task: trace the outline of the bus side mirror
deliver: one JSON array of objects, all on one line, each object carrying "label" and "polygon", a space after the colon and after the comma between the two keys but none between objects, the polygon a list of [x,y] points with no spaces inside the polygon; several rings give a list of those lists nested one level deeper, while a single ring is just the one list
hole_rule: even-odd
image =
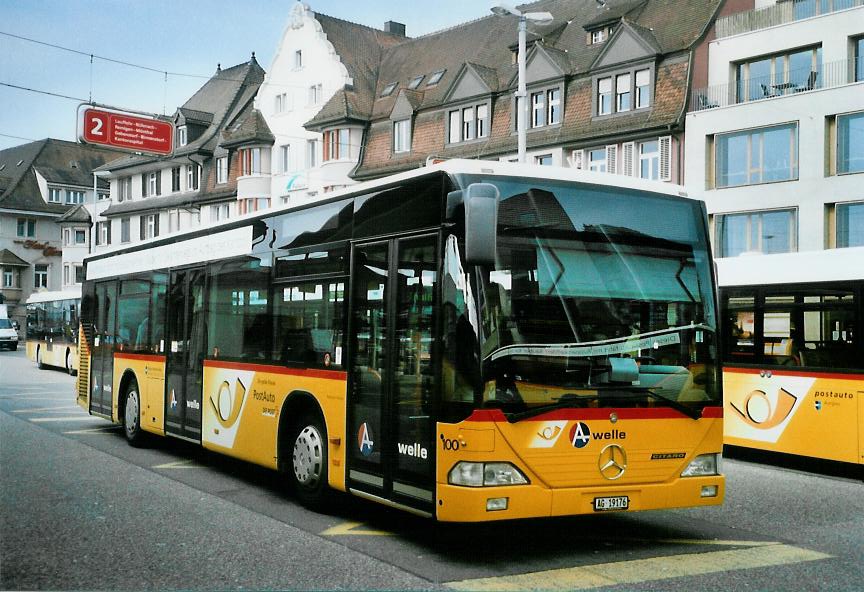
[{"label": "bus side mirror", "polygon": [[465,220],[465,253],[466,263],[470,265],[483,265],[494,266],[496,259],[499,193],[498,189],[495,185],[488,183],[475,183],[468,186],[464,198]]}]

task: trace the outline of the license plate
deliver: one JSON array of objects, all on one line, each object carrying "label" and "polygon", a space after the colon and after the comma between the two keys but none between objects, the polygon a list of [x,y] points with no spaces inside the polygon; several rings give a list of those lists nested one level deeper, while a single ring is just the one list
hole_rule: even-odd
[{"label": "license plate", "polygon": [[613,497],[600,497],[594,498],[593,503],[594,510],[599,511],[626,510],[629,508],[629,497],[625,496],[617,496]]}]

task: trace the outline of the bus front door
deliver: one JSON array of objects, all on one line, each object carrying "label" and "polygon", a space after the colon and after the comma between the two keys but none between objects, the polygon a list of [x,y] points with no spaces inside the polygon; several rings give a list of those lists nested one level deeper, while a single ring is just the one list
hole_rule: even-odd
[{"label": "bus front door", "polygon": [[436,325],[435,300],[437,280],[437,236],[425,236],[356,245],[353,250],[353,287],[351,301],[351,352],[348,411],[348,487],[354,492],[387,500],[429,515],[434,514],[435,492],[435,399],[434,329]]},{"label": "bus front door", "polygon": [[204,289],[205,273],[202,267],[172,271],[167,297],[167,335],[166,354],[167,360],[165,410],[165,430],[167,434],[198,442],[201,438],[201,420],[203,361],[206,350],[206,337],[204,307]]},{"label": "bus front door", "polygon": [[117,300],[117,281],[108,281],[96,284],[95,290],[96,308],[93,347],[91,354],[91,385],[90,408],[91,413],[107,417],[112,417],[113,393],[113,357],[115,337]]}]

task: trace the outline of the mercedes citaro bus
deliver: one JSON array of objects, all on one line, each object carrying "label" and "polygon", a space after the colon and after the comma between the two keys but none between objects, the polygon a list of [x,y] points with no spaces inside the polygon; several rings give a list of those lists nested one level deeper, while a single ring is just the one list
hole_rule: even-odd
[{"label": "mercedes citaro bus", "polygon": [[151,434],[189,440],[208,449],[281,471],[302,503],[320,507],[335,489],[443,521],[475,521],[715,505],[723,500],[721,375],[718,363],[715,283],[703,203],[687,198],[680,187],[576,170],[492,162],[454,160],[338,191],[313,204],[273,209],[86,259],[77,401],[92,414],[123,424],[132,444]]}]

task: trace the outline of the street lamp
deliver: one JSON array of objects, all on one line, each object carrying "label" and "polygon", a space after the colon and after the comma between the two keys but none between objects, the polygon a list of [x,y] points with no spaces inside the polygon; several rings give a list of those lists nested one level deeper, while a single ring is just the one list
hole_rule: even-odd
[{"label": "street lamp", "polygon": [[518,153],[518,161],[524,164],[526,152],[527,95],[525,77],[525,62],[527,21],[537,24],[547,24],[553,20],[553,16],[548,12],[533,12],[523,13],[514,6],[507,3],[496,3],[491,7],[491,11],[498,16],[514,16],[519,19],[518,32],[518,84],[516,98]]}]

